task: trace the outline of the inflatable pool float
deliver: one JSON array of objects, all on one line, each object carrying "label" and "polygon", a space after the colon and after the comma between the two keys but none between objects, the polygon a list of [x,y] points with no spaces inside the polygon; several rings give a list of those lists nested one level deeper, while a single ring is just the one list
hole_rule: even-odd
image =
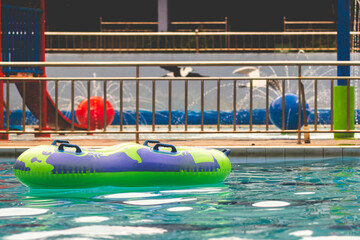
[{"label": "inflatable pool float", "polygon": [[[220,150],[189,147],[180,147],[149,140],[145,141],[143,145],[132,143],[122,144],[97,150],[83,149],[66,141],[60,140],[56,140],[50,145],[42,145],[28,149],[18,157],[13,167],[14,174],[22,183],[32,188],[86,188],[102,186],[136,187],[157,186],[192,185],[217,183],[223,181],[229,174],[231,170],[231,164],[228,157],[230,150]],[[155,144],[152,148],[149,143]]]}]

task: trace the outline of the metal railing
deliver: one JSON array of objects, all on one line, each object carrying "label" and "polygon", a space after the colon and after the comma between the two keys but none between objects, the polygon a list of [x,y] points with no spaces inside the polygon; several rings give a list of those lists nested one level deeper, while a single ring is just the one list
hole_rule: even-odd
[{"label": "metal railing", "polygon": [[[323,31],[317,32],[220,32],[205,32],[195,31],[193,32],[93,32],[45,32],[46,40],[46,51],[49,52],[188,52],[192,53],[209,52],[296,52],[300,50],[307,51],[323,51],[327,52],[336,51],[336,32],[327,32]],[[353,31],[352,35],[358,34]]]},{"label": "metal railing", "polygon": [[334,21],[290,21],[285,18],[287,17],[283,17],[283,30],[286,31],[296,31],[300,32],[307,31],[317,31],[315,32],[322,31],[336,31],[336,22]]},{"label": "metal railing", "polygon": [[[348,94],[350,87],[350,83],[360,79],[360,77],[314,76],[303,76],[302,72],[304,67],[311,66],[360,66],[360,62],[322,61],[257,61],[241,62],[237,61],[217,62],[167,62],[30,62],[0,62],[0,67],[130,67],[134,68],[135,77],[95,77],[91,78],[77,77],[48,77],[44,78],[30,77],[4,77],[0,78],[0,84],[5,84],[5,116],[6,128],[0,131],[3,134],[118,134],[134,134],[138,142],[141,134],[166,134],[245,133],[297,133],[299,144],[301,140],[301,134],[308,133],[360,133],[360,128],[350,129],[350,94],[347,95],[347,128],[342,130],[334,130],[333,101],[333,92],[334,80],[343,79],[348,80]],[[104,103],[106,102],[109,90],[107,86],[110,81],[115,82],[119,85],[118,97],[119,101],[120,123],[110,128],[106,126],[106,104],[104,104],[104,126],[102,130],[90,130],[90,118],[89,114],[87,128],[75,129],[74,114],[70,120],[72,126],[68,129],[59,129],[58,122],[59,91],[58,84],[63,81],[70,82],[70,94],[71,112],[74,112],[75,107],[74,82],[86,82],[87,94],[88,102],[90,102],[90,82],[94,81],[103,82],[103,89]],[[270,80],[280,80],[283,87],[281,93],[283,100],[286,92],[284,85],[288,82],[297,82],[299,99],[301,99],[301,85],[303,80],[309,80],[314,81],[314,122],[308,130],[301,129],[301,118],[298,118],[298,130],[285,130],[285,100],[282,101],[282,129],[274,128],[269,119],[269,84]],[[284,66],[297,68],[297,76],[261,77],[180,77],[176,78],[170,77],[140,77],[141,68],[160,66],[205,66],[209,67],[242,66]],[[31,128],[25,124],[26,101],[29,96],[24,96],[28,82],[39,82],[40,94],[42,81],[54,82],[55,86],[54,100],[56,109],[55,124],[51,129],[47,129],[41,117],[44,112],[41,95],[31,101],[38,101],[40,107],[39,128]],[[10,110],[11,100],[10,83],[21,82],[23,94],[22,108],[22,130],[10,130]],[[318,81],[330,80],[330,101],[328,107],[331,113],[331,120],[329,124],[319,128],[317,119],[318,113]],[[254,100],[254,84],[255,80],[266,80],[265,110],[265,125],[257,128],[253,122]],[[167,101],[168,119],[167,127],[162,125],[160,129],[155,120],[156,104],[156,84],[164,81],[168,83]],[[174,130],[172,118],[173,106],[173,93],[172,84],[179,81],[184,84],[184,124]],[[130,128],[125,126],[122,120],[124,112],[124,95],[125,91],[123,87],[125,81],[135,83],[135,123]],[[151,103],[152,121],[148,128],[144,128],[140,121],[140,100],[142,96],[139,85],[143,82],[151,82]],[[239,110],[237,104],[239,91],[238,84],[240,80],[249,80],[249,123],[240,125],[237,119],[237,114]],[[189,108],[189,83],[193,81],[200,82],[200,90],[198,94],[200,99],[200,123],[190,128],[188,116]],[[216,98],[211,100],[216,102],[216,123],[212,127],[205,123],[205,96],[204,85],[209,82],[216,82]],[[229,82],[232,89],[232,123],[223,125],[220,120],[221,104],[221,84],[225,81]],[[301,112],[301,101],[298,101],[298,112]]]},{"label": "metal railing", "polygon": [[[170,28],[174,31],[186,32],[193,31],[197,29],[204,32],[225,32],[229,31],[230,26],[229,26],[227,17],[225,17],[224,21],[175,21],[169,22]],[[156,32],[157,30],[158,22],[132,22],[126,21],[128,22],[118,21],[103,21],[102,17],[100,17],[100,32]]]}]

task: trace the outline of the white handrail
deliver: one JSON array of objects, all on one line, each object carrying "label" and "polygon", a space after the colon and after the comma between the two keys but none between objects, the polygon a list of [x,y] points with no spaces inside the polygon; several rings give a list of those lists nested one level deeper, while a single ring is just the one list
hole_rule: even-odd
[{"label": "white handrail", "polygon": [[[296,35],[335,35],[338,33],[335,31],[327,31],[313,32],[308,31],[304,32],[45,32],[45,36],[55,36],[53,35],[60,36],[181,36],[210,35],[283,35],[287,36]],[[351,32],[351,34],[356,34],[356,35],[360,34],[359,32]]]},{"label": "white handrail", "polygon": [[252,65],[265,66],[328,66],[360,66],[360,61],[120,61],[116,62],[114,61],[112,62],[0,62],[0,66],[5,67],[13,66],[15,67],[22,66],[45,67],[102,67],[121,67],[136,66],[143,67],[166,66],[248,66]]}]

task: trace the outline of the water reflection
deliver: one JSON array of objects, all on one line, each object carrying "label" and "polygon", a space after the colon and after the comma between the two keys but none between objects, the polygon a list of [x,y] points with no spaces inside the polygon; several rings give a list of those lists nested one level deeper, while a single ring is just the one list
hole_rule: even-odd
[{"label": "water reflection", "polygon": [[0,217],[8,217],[21,216],[38,215],[46,213],[50,210],[49,209],[37,208],[33,208],[17,207],[13,207],[11,208],[1,208],[0,211]]},{"label": "water reflection", "polygon": [[331,236],[360,235],[358,220],[360,216],[358,194],[360,190],[359,165],[354,162],[341,162],[332,161],[321,163],[310,163],[305,166],[257,166],[235,165],[231,174],[224,184],[167,188],[102,188],[59,190],[31,190],[20,184],[8,170],[11,164],[5,164],[0,171],[0,178],[3,184],[12,186],[2,189],[0,200],[0,234],[6,239],[55,239],[78,238],[82,239],[101,238],[144,238],[162,239],[173,238],[196,239],[217,239],[241,236],[246,239],[280,239],[303,238],[316,239],[316,236]]}]

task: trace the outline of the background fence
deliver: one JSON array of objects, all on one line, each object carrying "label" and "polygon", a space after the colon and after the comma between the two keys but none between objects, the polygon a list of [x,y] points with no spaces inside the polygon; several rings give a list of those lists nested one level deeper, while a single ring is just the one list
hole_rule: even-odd
[{"label": "background fence", "polygon": [[[25,66],[40,67],[134,67],[135,77],[67,77],[27,78],[17,77],[0,79],[5,85],[5,128],[2,132],[8,134],[14,133],[29,134],[45,133],[50,134],[113,134],[117,133],[128,134],[134,134],[139,141],[139,134],[147,133],[156,134],[170,134],[243,133],[247,134],[258,133],[297,133],[299,142],[303,133],[315,133],[360,132],[357,121],[355,129],[350,129],[350,120],[354,117],[354,113],[347,111],[347,118],[348,124],[346,129],[334,130],[333,113],[333,88],[337,79],[347,79],[350,86],[358,86],[358,77],[340,78],[336,76],[302,76],[303,69],[310,66],[314,67],[346,65],[359,66],[360,62],[312,61],[254,62],[171,62],[164,62],[30,62],[2,62],[0,66],[5,67],[11,66],[16,67]],[[297,69],[297,76],[250,77],[142,77],[140,73],[142,68],[160,66],[206,66],[213,67],[236,66],[251,66],[255,67],[264,66],[292,67]],[[101,83],[102,90],[99,95],[103,97],[104,103],[110,99],[109,90],[116,87],[116,95],[111,97],[119,100],[119,105],[115,105],[120,116],[118,124],[109,126],[105,124],[101,130],[90,129],[90,115],[88,115],[87,124],[80,126],[75,120],[74,112],[77,107],[75,103],[76,93],[76,86],[78,82],[83,82],[87,93],[81,98],[90,100],[91,95],[92,81]],[[301,88],[302,82],[311,82],[311,87],[305,96],[305,101],[312,97],[312,122],[309,122],[309,129],[301,130],[302,121],[300,117],[296,118],[295,129],[288,129],[285,120],[285,102],[282,100],[282,118],[280,127],[275,127],[269,119],[269,107],[274,97],[271,93],[271,84],[274,80],[278,80],[281,90],[276,97],[283,96],[288,93],[287,86],[292,84],[292,92],[300,97],[297,106],[298,113],[302,111],[301,98]],[[22,122],[18,130],[11,129],[11,95],[10,86],[14,83],[18,84],[23,87],[18,87],[23,99],[20,109],[22,109]],[[323,123],[319,119],[320,110],[318,106],[319,84],[325,81],[329,83],[326,90],[330,98],[326,102],[329,121]],[[199,99],[199,110],[195,114],[198,121],[190,121],[188,116],[194,117],[194,113],[189,110],[190,84],[195,81],[200,85],[196,92]],[[67,89],[70,105],[70,116],[63,116],[58,104],[65,99],[59,97],[59,85],[62,81],[70,83]],[[124,122],[125,116],[130,113],[124,109],[125,97],[129,90],[124,88],[125,83],[132,84],[134,107],[131,111],[134,122]],[[38,102],[39,107],[36,116],[39,120],[39,127],[29,126],[26,122],[27,106],[29,102]],[[260,125],[255,116],[258,109],[254,109],[254,90],[262,87],[264,94],[261,98],[264,104],[262,119]],[[144,83],[148,83],[146,87],[151,94],[150,99],[144,99],[152,107],[147,111],[150,121],[142,122],[144,112],[140,105],[145,88],[140,85]],[[175,93],[182,95],[183,107],[183,121],[174,121],[176,111],[173,107]],[[157,97],[159,93],[167,95],[167,110],[161,114],[168,116],[159,123]],[[46,125],[42,119],[44,109],[41,95],[48,94],[52,101],[53,114],[47,114]],[[206,101],[211,101],[215,103],[216,108],[212,110],[213,121],[209,121],[209,112],[205,108]],[[41,83],[46,80],[49,86],[52,82],[53,89],[46,93],[42,92]],[[212,97],[209,97],[206,91],[206,86],[211,83],[214,87]],[[226,105],[226,109],[221,108],[224,95],[231,99]],[[37,89],[37,96],[31,96],[25,89]],[[239,106],[239,99],[244,103],[244,91],[248,93],[246,100],[248,104]],[[162,83],[168,86],[159,91],[156,85]],[[241,122],[243,114],[247,115],[246,121]],[[226,115],[227,121],[220,119]],[[104,113],[106,113],[106,104],[104,104]],[[309,119],[309,114],[302,119]],[[247,85],[244,89],[244,80]],[[348,106],[350,99],[348,94]],[[51,128],[43,128],[47,125]],[[181,86],[181,91],[177,91]],[[66,120],[66,124],[61,121]],[[177,88],[172,87],[176,84]],[[107,116],[104,114],[105,121]]]},{"label": "background fence", "polygon": [[[204,52],[296,52],[300,51],[319,52],[332,52],[336,51],[336,32],[327,32],[323,31],[315,32],[213,32],[201,32],[197,30],[193,32],[92,32],[46,32],[46,51],[49,52],[197,52],[195,53]],[[359,34],[354,32],[353,36]]]}]

